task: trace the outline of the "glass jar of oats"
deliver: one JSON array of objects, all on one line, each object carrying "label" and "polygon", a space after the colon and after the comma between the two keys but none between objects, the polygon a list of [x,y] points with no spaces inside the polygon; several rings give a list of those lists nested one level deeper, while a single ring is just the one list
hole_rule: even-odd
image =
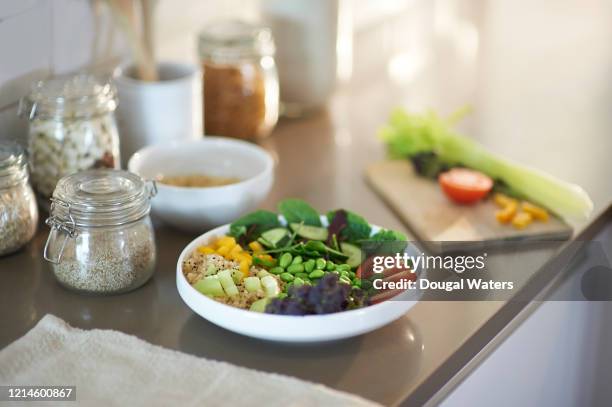
[{"label": "glass jar of oats", "polygon": [[79,292],[94,294],[112,294],[130,291],[144,284],[155,273],[156,251],[153,227],[150,218],[150,200],[156,193],[155,184],[147,182],[135,174],[119,170],[89,170],[67,176],[59,181],[53,194],[50,215],[46,222],[51,228],[44,250],[44,258],[51,263],[56,278],[63,286]]},{"label": "glass jar of oats", "polygon": [[6,255],[15,252],[31,240],[36,231],[39,216],[34,193],[28,181],[27,161],[24,150],[18,145],[13,143],[0,143],[0,256]]},{"label": "glass jar of oats", "polygon": [[34,83],[29,94],[20,102],[20,114],[29,118],[29,130],[28,147],[32,185],[37,193],[42,206],[48,208],[48,201],[59,179],[68,174],[94,168],[119,168],[120,163],[118,134],[114,113],[117,103],[115,89],[109,82],[99,81],[91,75],[81,74],[58,77]]},{"label": "glass jar of oats", "polygon": [[275,45],[269,29],[238,21],[226,21],[207,26],[199,35],[199,55],[201,60],[203,77],[203,117],[205,134],[235,137],[245,139],[252,139],[268,136],[278,120],[279,100],[278,76],[274,59]]}]

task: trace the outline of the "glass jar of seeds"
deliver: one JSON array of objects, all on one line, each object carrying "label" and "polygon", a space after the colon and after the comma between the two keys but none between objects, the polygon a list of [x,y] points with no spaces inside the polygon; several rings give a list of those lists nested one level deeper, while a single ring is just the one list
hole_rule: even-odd
[{"label": "glass jar of seeds", "polygon": [[253,25],[239,21],[224,21],[207,26],[199,35],[199,54],[202,65],[203,81],[203,117],[205,134],[251,139],[267,136],[276,124],[279,111],[279,93],[278,76],[274,59],[275,47],[271,32],[268,28]]},{"label": "glass jar of seeds", "polygon": [[80,171],[95,168],[119,168],[120,163],[119,150],[119,140],[114,113],[117,103],[115,89],[107,82],[98,80],[90,75],[81,74],[58,77],[33,84],[29,94],[21,100],[19,112],[29,119],[29,138],[28,145],[32,184],[38,195],[41,206],[48,207],[49,199],[59,179],[66,175]]},{"label": "glass jar of seeds", "polygon": [[19,145],[12,143],[0,143],[0,256],[15,252],[31,240],[36,231],[39,216],[34,193],[28,182],[27,162],[24,150]]},{"label": "glass jar of seeds", "polygon": [[50,262],[57,280],[66,287],[80,292],[94,294],[112,294],[130,291],[144,284],[152,275],[155,269],[156,255],[154,232],[149,216],[151,199],[156,193],[155,184],[147,182],[135,174],[119,170],[89,170],[66,176],[59,181],[53,194],[49,217],[46,222],[51,228],[44,251],[44,258]]}]

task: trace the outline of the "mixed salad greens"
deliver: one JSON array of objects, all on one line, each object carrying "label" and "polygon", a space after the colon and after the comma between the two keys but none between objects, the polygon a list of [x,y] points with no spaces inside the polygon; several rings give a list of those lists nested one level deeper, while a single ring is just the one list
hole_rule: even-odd
[{"label": "mixed salad greens", "polygon": [[[463,109],[446,120],[431,111],[424,114],[414,114],[401,110],[393,112],[387,125],[380,130],[379,135],[386,144],[392,158],[407,158],[411,160],[417,172],[423,176],[435,178],[453,168],[460,167],[482,173],[494,181],[493,190],[502,193],[509,198],[527,200],[542,206],[566,220],[581,220],[588,217],[593,207],[592,202],[584,190],[576,185],[565,182],[535,169],[521,165],[500,157],[488,151],[473,140],[459,134],[453,130],[453,125],[464,116],[467,110]],[[446,187],[454,184],[447,182]]]},{"label": "mixed salad greens", "polygon": [[229,234],[218,238],[197,249],[183,264],[183,272],[192,286],[202,293],[226,304],[255,311],[287,315],[325,314],[358,308],[369,305],[374,291],[372,281],[377,276],[362,276],[359,269],[364,257],[361,246],[365,242],[398,242],[404,250],[406,238],[401,232],[383,229],[373,233],[370,224],[361,216],[347,210],[340,209],[328,212],[326,226],[317,211],[304,201],[296,199],[285,199],[278,204],[279,215],[270,211],[260,210],[247,214],[231,224]]}]

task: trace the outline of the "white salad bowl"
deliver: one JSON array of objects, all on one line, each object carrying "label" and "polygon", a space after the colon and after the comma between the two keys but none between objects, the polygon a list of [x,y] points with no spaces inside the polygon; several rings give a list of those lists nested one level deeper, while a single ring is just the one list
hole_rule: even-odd
[{"label": "white salad bowl", "polygon": [[[223,225],[200,236],[191,242],[180,254],[177,264],[177,287],[179,294],[188,307],[201,316],[214,324],[234,332],[251,337],[268,340],[299,343],[330,341],[352,337],[375,330],[401,317],[417,303],[416,297],[406,291],[388,301],[354,310],[322,315],[290,316],[261,313],[237,308],[216,301],[202,294],[190,285],[182,271],[182,263],[198,247],[209,243],[212,239],[229,234],[229,225]],[[372,225],[373,233],[381,229]],[[321,218],[326,224],[326,219]]]},{"label": "white salad bowl", "polygon": [[170,176],[199,174],[213,176],[239,178],[241,182],[215,187],[180,187],[157,183],[158,194],[152,201],[153,213],[168,224],[183,230],[199,232],[230,222],[245,213],[254,210],[268,194],[272,186],[274,178],[274,161],[271,155],[257,145],[245,141],[220,137],[204,137],[203,139],[179,141],[152,145],[141,149],[130,158],[127,169],[147,179],[157,179],[162,176]]}]

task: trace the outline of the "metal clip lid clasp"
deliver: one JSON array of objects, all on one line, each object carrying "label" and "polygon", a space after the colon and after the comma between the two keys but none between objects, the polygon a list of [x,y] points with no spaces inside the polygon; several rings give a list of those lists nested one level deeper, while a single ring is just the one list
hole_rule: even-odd
[{"label": "metal clip lid clasp", "polygon": [[[46,219],[45,223],[51,228],[48,238],[45,245],[43,255],[46,260],[54,264],[59,264],[67,242],[68,238],[74,238],[77,236],[76,223],[73,216],[72,216],[70,204],[55,198],[51,198],[50,216]],[[57,256],[51,256],[49,253],[49,249],[53,235],[56,231],[64,234],[64,238],[59,249]],[[60,218],[54,215],[54,211],[57,206],[65,207],[66,213],[67,221]]]}]

